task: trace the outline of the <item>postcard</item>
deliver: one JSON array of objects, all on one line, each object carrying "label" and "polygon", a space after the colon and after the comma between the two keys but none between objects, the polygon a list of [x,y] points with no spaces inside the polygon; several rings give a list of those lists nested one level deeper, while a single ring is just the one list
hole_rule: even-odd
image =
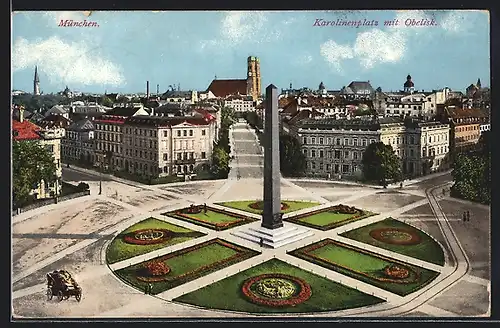
[{"label": "postcard", "polygon": [[491,194],[490,133],[490,32],[488,11],[442,10],[376,11],[136,11],[12,12],[12,319],[100,319],[104,318],[225,319],[280,319],[376,317],[381,319],[490,317],[491,296],[490,213]]}]

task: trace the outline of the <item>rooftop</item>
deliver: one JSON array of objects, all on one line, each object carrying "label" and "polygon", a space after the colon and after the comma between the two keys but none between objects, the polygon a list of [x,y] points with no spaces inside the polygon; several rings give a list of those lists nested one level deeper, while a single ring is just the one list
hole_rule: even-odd
[{"label": "rooftop", "polygon": [[42,129],[33,123],[23,119],[23,122],[17,121],[19,120],[12,119],[12,127],[13,139],[17,141],[39,140],[41,137],[38,132]]},{"label": "rooftop", "polygon": [[247,91],[247,79],[228,79],[224,80],[214,79],[209,86],[207,90],[212,92],[216,97],[226,97],[234,94],[238,94],[246,95]]}]

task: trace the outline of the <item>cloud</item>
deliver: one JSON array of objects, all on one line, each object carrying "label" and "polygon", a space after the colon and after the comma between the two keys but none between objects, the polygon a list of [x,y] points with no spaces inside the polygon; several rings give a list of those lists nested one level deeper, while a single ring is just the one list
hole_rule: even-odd
[{"label": "cloud", "polygon": [[199,43],[199,50],[209,50],[226,48],[244,44],[259,44],[271,42],[282,38],[283,34],[281,29],[295,22],[295,18],[284,20],[280,20],[277,26],[270,28],[269,23],[269,13],[257,11],[247,12],[236,11],[226,13],[221,21],[220,28],[220,37],[208,40],[201,40]]},{"label": "cloud", "polygon": [[358,34],[353,48],[355,57],[357,57],[365,68],[369,69],[373,67],[378,63],[397,62],[403,57],[405,52],[406,40],[403,34],[398,31],[394,32],[387,32],[377,29],[376,29]]},{"label": "cloud", "polygon": [[[369,69],[373,68],[378,64],[399,62],[404,56],[411,39],[417,36],[421,39],[423,36],[432,37],[427,33],[431,30],[440,29],[450,32],[455,32],[463,28],[465,19],[461,12],[456,11],[445,13],[441,16],[441,12],[433,11],[414,10],[408,11],[401,10],[396,12],[395,19],[399,20],[399,25],[387,27],[383,30],[380,28],[374,28],[368,31],[358,33],[354,42],[341,45],[331,40],[320,45],[320,52],[323,57],[328,63],[332,64],[335,70],[341,71],[343,61],[347,59],[357,59],[362,67]],[[438,26],[408,26],[404,23],[409,19],[417,21],[434,19]]]},{"label": "cloud", "polygon": [[472,23],[471,19],[464,14],[471,11],[451,11],[443,16],[440,20],[439,25],[446,31],[452,33],[457,33],[466,31],[467,29],[471,27]]},{"label": "cloud", "polygon": [[305,54],[298,56],[293,59],[293,64],[301,66],[304,65],[306,65],[312,62],[313,60],[313,58],[311,54],[305,53]]},{"label": "cloud", "polygon": [[350,59],[354,57],[354,52],[352,48],[348,45],[340,45],[335,42],[336,41],[330,40],[320,45],[320,53],[328,63],[332,65],[336,70],[340,72],[342,71],[341,62],[346,59]]},{"label": "cloud", "polygon": [[84,41],[67,43],[59,38],[59,37],[55,36],[45,40],[39,40],[31,42],[23,38],[17,39],[13,46],[12,55],[12,68],[14,72],[28,68],[31,69],[37,64],[40,71],[47,75],[51,83],[58,84],[78,84],[89,85],[100,84],[117,86],[125,84],[125,80],[118,65],[100,56],[97,52],[98,48],[92,49]]}]

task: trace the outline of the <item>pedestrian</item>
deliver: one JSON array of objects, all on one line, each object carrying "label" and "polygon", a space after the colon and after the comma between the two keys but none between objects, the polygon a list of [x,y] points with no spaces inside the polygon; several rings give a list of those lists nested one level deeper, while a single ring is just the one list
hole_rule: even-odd
[{"label": "pedestrian", "polygon": [[465,210],[463,213],[463,221],[464,223],[467,219],[467,216]]},{"label": "pedestrian", "polygon": [[467,221],[470,221],[470,212],[468,209],[466,212]]},{"label": "pedestrian", "polygon": [[148,283],[148,294],[152,295],[150,294],[152,294],[152,289],[153,287],[151,283]]},{"label": "pedestrian", "polygon": [[403,187],[403,182],[400,182],[400,189],[404,188]]},{"label": "pedestrian", "polygon": [[262,237],[260,237],[260,244],[259,242],[261,248],[262,246],[263,248],[264,241]]},{"label": "pedestrian", "polygon": [[207,212],[207,206],[205,202],[204,204],[204,208],[203,206],[204,214],[208,213]]}]

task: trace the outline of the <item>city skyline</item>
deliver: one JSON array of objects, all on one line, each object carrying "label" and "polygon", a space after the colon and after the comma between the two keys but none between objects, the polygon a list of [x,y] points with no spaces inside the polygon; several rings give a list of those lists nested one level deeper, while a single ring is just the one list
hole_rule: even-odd
[{"label": "city skyline", "polygon": [[[353,81],[370,81],[373,87],[389,91],[401,90],[408,74],[412,76],[416,90],[431,90],[446,87],[461,91],[480,77],[483,86],[489,86],[490,74],[488,13],[483,11],[359,11],[355,12],[94,12],[88,17],[81,12],[26,12],[13,14],[12,77],[13,89],[32,92],[35,64],[38,68],[41,91],[46,94],[61,91],[67,86],[73,90],[92,93],[116,92],[123,93],[145,92],[146,80],[150,81],[151,91],[156,93],[156,85],[160,84],[160,92],[165,92],[170,85],[180,85],[181,90],[205,90],[213,79],[246,79],[246,60],[249,55],[260,57],[263,88],[272,83],[279,88],[288,88],[291,82],[294,88],[308,87],[315,90],[322,81],[329,90],[339,89]],[[62,27],[61,22],[84,22],[97,24],[93,27]],[[413,27],[404,26],[407,19],[432,25]],[[398,26],[384,26],[384,21],[402,21]],[[203,19],[204,24],[195,24]]]}]

